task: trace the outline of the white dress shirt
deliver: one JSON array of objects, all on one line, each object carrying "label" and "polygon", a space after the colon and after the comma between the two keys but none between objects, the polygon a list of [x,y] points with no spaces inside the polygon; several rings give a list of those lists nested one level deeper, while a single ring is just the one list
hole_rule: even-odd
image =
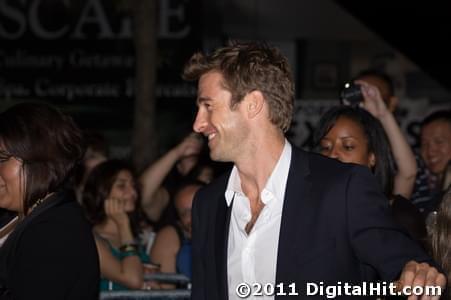
[{"label": "white dress shirt", "polygon": [[[227,260],[229,300],[240,299],[235,292],[237,286],[243,282],[250,284],[258,283],[263,286],[268,283],[275,284],[278,244],[282,212],[286,186],[291,159],[292,147],[286,139],[285,144],[281,155],[260,195],[261,201],[265,204],[248,236],[245,230],[245,226],[251,219],[250,201],[241,190],[241,182],[237,168],[233,167],[228,183],[225,194],[227,205],[232,207],[228,241],[228,256]],[[274,297],[251,297],[247,299],[274,299]]]}]

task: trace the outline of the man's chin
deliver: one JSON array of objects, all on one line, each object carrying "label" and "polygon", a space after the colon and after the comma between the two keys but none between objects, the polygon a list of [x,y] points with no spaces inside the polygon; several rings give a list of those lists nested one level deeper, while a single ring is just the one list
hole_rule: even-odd
[{"label": "man's chin", "polygon": [[210,149],[210,156],[211,160],[216,161],[221,161],[219,156],[212,151]]},{"label": "man's chin", "polygon": [[230,160],[225,157],[226,156],[217,151],[210,149],[210,157],[213,161],[224,162],[229,162]]}]

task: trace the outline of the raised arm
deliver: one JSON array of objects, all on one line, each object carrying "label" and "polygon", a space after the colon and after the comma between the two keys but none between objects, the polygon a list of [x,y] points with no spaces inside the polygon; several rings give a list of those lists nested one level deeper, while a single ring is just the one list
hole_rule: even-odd
[{"label": "raised arm", "polygon": [[190,134],[179,144],[170,150],[155,162],[146,168],[139,178],[142,188],[141,192],[142,200],[142,206],[147,215],[152,219],[158,216],[160,216],[154,211],[159,209],[162,205],[169,200],[168,194],[161,189],[161,185],[164,180],[177,161],[183,157],[198,154],[200,151],[202,143],[195,134]]},{"label": "raised arm", "polygon": [[376,118],[380,121],[387,135],[397,167],[397,172],[394,179],[393,195],[401,195],[409,200],[413,190],[417,170],[417,166],[414,154],[392,113],[387,108],[377,87],[362,80],[357,80],[356,83],[361,85],[364,98],[363,107]]}]

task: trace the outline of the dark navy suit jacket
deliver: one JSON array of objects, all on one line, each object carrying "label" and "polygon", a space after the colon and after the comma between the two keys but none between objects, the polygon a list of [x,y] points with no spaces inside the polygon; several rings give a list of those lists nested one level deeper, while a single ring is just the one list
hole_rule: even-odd
[{"label": "dark navy suit jacket", "polygon": [[[390,215],[389,204],[376,180],[367,168],[352,164],[346,164],[311,153],[305,152],[293,147],[291,163],[286,188],[279,239],[276,273],[276,283],[295,284],[299,296],[288,299],[325,299],[325,296],[306,297],[306,282],[332,284],[339,282],[357,283],[378,280],[391,281],[398,277],[404,265],[410,260],[434,264],[419,245],[403,230],[397,226]],[[228,289],[227,280],[227,257],[228,237],[231,209],[227,207],[224,195],[230,172],[199,191],[194,199],[192,216],[193,237],[192,241],[193,259],[192,300],[216,300],[228,299]],[[283,295],[275,298],[282,299]]]}]

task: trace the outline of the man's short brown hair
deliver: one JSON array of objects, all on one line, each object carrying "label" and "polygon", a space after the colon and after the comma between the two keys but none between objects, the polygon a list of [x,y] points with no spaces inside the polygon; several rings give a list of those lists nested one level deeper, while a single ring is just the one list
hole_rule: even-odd
[{"label": "man's short brown hair", "polygon": [[218,71],[224,76],[224,88],[231,92],[232,96],[231,103],[232,108],[244,98],[247,93],[257,90],[262,93],[269,107],[269,115],[271,122],[285,132],[289,129],[293,112],[294,86],[291,73],[287,59],[281,54],[279,50],[264,43],[256,42],[251,42],[247,43],[231,43],[231,45],[215,50],[212,54],[206,55],[200,52],[194,54],[190,59],[185,66],[183,74],[184,79],[190,81],[197,81],[203,75],[211,71]]}]

